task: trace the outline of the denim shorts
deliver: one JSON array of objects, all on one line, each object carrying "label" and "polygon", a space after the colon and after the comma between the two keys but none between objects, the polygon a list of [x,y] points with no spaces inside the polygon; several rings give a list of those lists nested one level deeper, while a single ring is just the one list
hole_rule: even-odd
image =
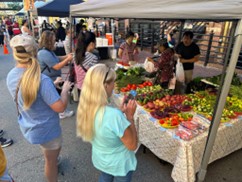
[{"label": "denim shorts", "polygon": [[133,171],[129,171],[126,175],[127,176],[115,176],[108,174],[104,172],[101,172],[101,174],[99,178],[99,181],[97,182],[131,182]]},{"label": "denim shorts", "polygon": [[3,181],[13,182],[13,181],[9,174],[8,173],[7,167],[4,172],[3,176],[0,177],[0,180]]},{"label": "denim shorts", "polygon": [[46,143],[42,144],[40,144],[40,147],[44,150],[56,150],[60,148],[61,148],[62,144],[62,136],[60,135],[59,137],[52,140]]}]

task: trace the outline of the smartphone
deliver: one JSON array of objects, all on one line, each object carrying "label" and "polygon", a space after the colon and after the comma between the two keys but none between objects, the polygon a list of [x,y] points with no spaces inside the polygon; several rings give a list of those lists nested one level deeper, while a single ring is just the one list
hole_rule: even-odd
[{"label": "smartphone", "polygon": [[124,104],[126,104],[130,101],[128,100],[134,100],[137,94],[138,93],[134,90],[131,90],[129,94],[126,99],[125,98]]},{"label": "smartphone", "polygon": [[128,104],[129,100],[134,100],[136,98],[131,94],[129,94],[126,99],[125,98],[124,104]]}]

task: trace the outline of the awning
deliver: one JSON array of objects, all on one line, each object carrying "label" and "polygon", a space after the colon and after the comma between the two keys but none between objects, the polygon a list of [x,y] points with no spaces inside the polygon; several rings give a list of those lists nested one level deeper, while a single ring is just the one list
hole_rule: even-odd
[{"label": "awning", "polygon": [[45,16],[50,17],[48,16],[59,17],[69,17],[70,7],[70,5],[82,3],[84,1],[80,0],[54,0],[50,2],[46,4],[46,5],[39,8],[37,8],[37,12],[38,16]]}]

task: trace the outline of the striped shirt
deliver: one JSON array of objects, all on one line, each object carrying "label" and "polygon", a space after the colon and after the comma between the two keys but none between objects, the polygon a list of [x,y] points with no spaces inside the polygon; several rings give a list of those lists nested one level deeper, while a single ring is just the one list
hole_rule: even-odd
[{"label": "striped shirt", "polygon": [[[81,66],[76,64],[75,62],[74,65],[76,77],[76,84],[77,88],[81,90],[82,86],[86,73]],[[86,52],[85,55],[85,59],[82,64],[86,70],[87,70],[94,65],[98,63],[98,57],[93,54],[89,52]]]}]

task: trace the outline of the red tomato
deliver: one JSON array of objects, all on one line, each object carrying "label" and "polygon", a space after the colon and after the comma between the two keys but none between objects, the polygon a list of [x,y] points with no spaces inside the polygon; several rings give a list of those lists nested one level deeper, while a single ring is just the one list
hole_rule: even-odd
[{"label": "red tomato", "polygon": [[131,89],[134,90],[136,90],[137,86],[136,88],[136,85],[132,85]]},{"label": "red tomato", "polygon": [[141,85],[146,86],[147,86],[147,83],[145,82]]},{"label": "red tomato", "polygon": [[130,89],[132,86],[132,84],[128,84],[127,87],[128,88]]},{"label": "red tomato", "polygon": [[165,122],[165,121],[161,119],[162,120],[159,120],[160,125],[161,124],[164,124]]},{"label": "red tomato", "polygon": [[124,92],[126,92],[130,90],[129,88],[124,88]]}]

